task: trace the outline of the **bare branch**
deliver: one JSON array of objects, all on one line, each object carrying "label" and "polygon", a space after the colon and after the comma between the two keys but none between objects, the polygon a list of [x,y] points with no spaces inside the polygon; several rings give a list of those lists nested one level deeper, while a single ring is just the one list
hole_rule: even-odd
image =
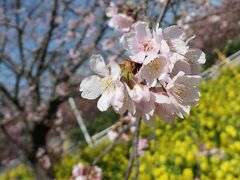
[{"label": "bare branch", "polygon": [[160,15],[159,16],[157,20],[157,26],[159,23],[159,27],[161,25],[162,21],[164,18],[168,9],[169,3],[170,5],[171,0],[166,0],[164,4],[163,8]]},{"label": "bare branch", "polygon": [[106,147],[95,159],[92,163],[91,165],[93,166],[97,164],[102,157],[107,153],[116,145],[118,141],[121,137],[123,133],[130,129],[131,126],[132,128],[133,124],[130,124],[126,126],[122,128],[122,129],[118,134],[117,136],[111,144],[108,144],[110,145]]},{"label": "bare branch", "polygon": [[19,110],[23,111],[24,109],[19,103],[17,99],[13,97],[12,96],[9,92],[5,87],[4,85],[0,83],[0,93],[2,93],[15,107]]},{"label": "bare branch", "polygon": [[137,161],[136,166],[136,172],[135,177],[134,179],[138,177],[138,173],[139,165],[137,158],[138,160],[138,149],[139,135],[141,123],[141,119],[139,118],[137,119],[136,120],[136,129],[134,135],[133,145],[133,149],[131,153],[129,161],[127,170],[125,176],[125,180],[128,180],[130,176],[135,159]]}]

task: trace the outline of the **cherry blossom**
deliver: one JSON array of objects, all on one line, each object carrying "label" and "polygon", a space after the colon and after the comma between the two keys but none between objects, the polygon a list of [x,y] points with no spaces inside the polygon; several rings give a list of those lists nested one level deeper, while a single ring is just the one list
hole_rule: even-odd
[{"label": "cherry blossom", "polygon": [[131,25],[132,25],[134,20],[133,19],[133,18],[122,13],[120,13],[118,14],[113,16],[109,21],[109,26],[117,30],[118,31],[122,32],[126,32],[130,30]]},{"label": "cherry blossom", "polygon": [[[128,60],[122,61],[119,66],[115,61],[111,61],[107,67],[101,56],[95,56],[90,60],[90,64],[93,71],[100,76],[93,75],[83,80],[80,86],[80,90],[83,98],[91,99],[95,99],[101,95],[97,106],[102,111],[106,111],[111,105],[118,114],[123,114],[127,111],[133,116],[142,118],[146,124],[154,125],[155,117],[158,116],[166,122],[171,123],[175,121],[176,116],[183,118],[184,115],[189,115],[191,107],[198,103],[200,95],[197,85],[201,78],[199,74],[199,65],[204,64],[206,60],[205,54],[200,49],[192,48],[188,44],[194,37],[187,38],[185,33],[180,27],[175,25],[162,29],[157,26],[154,30],[151,30],[146,22],[139,21],[132,25],[131,31],[124,33],[120,41],[129,54]],[[107,8],[107,15],[114,18],[118,12],[115,6]],[[109,131],[109,136],[112,140],[116,138],[117,133],[113,131]]]},{"label": "cherry blossom", "polygon": [[106,14],[108,17],[112,17],[116,15],[117,15],[118,11],[118,8],[112,3],[111,2],[111,6],[106,9]]},{"label": "cherry blossom", "polygon": [[102,178],[102,172],[101,168],[100,168],[97,166],[90,167],[89,165],[84,165],[81,163],[77,163],[79,164],[74,165],[72,172],[73,179],[78,180],[85,180],[89,179],[94,180],[101,180]]},{"label": "cherry blossom", "polygon": [[123,13],[118,13],[118,8],[112,3],[111,2],[111,6],[106,9],[106,15],[111,18],[108,23],[110,27],[111,27],[118,31],[122,32],[126,32],[130,30],[132,23],[133,25],[134,19],[132,17],[127,15]]},{"label": "cherry blossom", "polygon": [[147,63],[150,60],[146,60],[147,62],[144,62],[145,60],[145,57],[152,54],[157,54],[160,49],[160,44],[157,43],[152,34],[146,22],[137,22],[134,27],[135,31],[124,34],[122,39],[123,43],[123,47],[131,53],[130,59],[135,62],[138,63],[142,63],[147,64]]},{"label": "cherry blossom", "polygon": [[177,75],[173,77],[167,85],[165,89],[166,89],[168,95],[171,102],[174,106],[176,109],[180,110],[180,112],[176,112],[179,117],[183,118],[183,114],[184,114],[188,115],[190,111],[190,106],[197,105],[195,104],[199,101],[200,93],[197,87],[197,83],[199,82],[201,77],[199,76],[195,76],[185,75],[185,73],[181,71],[177,74]]},{"label": "cherry blossom", "polygon": [[141,138],[139,141],[138,148],[138,152],[140,156],[143,156],[144,155],[146,150],[149,146],[148,140],[144,138]]},{"label": "cherry blossom", "polygon": [[82,97],[88,99],[95,99],[101,95],[101,96],[98,101],[97,106],[100,111],[104,111],[108,109],[110,105],[111,106],[117,111],[119,111],[123,105],[124,95],[124,86],[122,82],[120,80],[121,74],[121,70],[119,66],[116,62],[112,61],[111,61],[109,65],[107,67],[103,59],[100,55],[93,55],[90,60],[91,68],[95,73],[99,75],[100,76],[94,75],[90,76],[86,78],[81,82],[80,89]]}]

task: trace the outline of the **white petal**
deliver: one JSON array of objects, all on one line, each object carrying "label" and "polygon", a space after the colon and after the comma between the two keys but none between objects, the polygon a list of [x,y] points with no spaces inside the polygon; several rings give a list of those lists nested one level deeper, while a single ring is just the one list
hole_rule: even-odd
[{"label": "white petal", "polygon": [[170,49],[166,41],[164,40],[162,40],[160,46],[160,52],[163,53],[167,53],[171,50]]},{"label": "white petal", "polygon": [[99,76],[93,75],[91,76],[90,76],[86,78],[82,81],[80,85],[80,89],[78,89],[82,92],[81,96],[84,98],[89,99],[95,99],[100,96],[103,91],[100,81],[101,78]]},{"label": "white petal", "polygon": [[186,54],[188,50],[188,46],[187,46],[186,42],[182,41],[184,40],[178,39],[173,39],[170,41],[172,46],[171,46],[173,50],[174,50],[178,53],[184,55]]},{"label": "white petal", "polygon": [[135,26],[135,29],[137,33],[137,39],[143,39],[147,37],[149,33],[148,30],[149,32],[148,24],[146,22],[138,21]]},{"label": "white petal", "polygon": [[153,94],[155,98],[155,102],[161,104],[170,104],[170,100],[168,96],[161,94],[157,93],[153,93]]},{"label": "white petal", "polygon": [[111,75],[114,81],[115,80],[120,79],[121,75],[121,70],[119,66],[115,61],[111,61],[110,63],[111,71]]},{"label": "white petal", "polygon": [[[146,65],[152,61],[160,55],[156,53],[152,53],[148,55],[145,59],[143,63],[143,65]],[[145,56],[144,55],[144,57],[145,57]]]},{"label": "white petal", "polygon": [[205,53],[200,50],[201,49],[194,48],[193,49],[189,49],[189,50],[186,55],[186,58],[192,63],[200,64],[204,64],[206,61],[206,57]]},{"label": "white petal", "polygon": [[116,87],[114,93],[114,98],[113,98],[111,103],[114,109],[114,110],[118,112],[122,107],[124,102],[124,85],[120,82],[116,84]]},{"label": "white petal", "polygon": [[117,7],[113,5],[113,6],[108,7],[106,10],[106,16],[111,17],[112,17],[118,13],[118,8]]},{"label": "white petal", "polygon": [[178,60],[175,64],[171,74],[171,77],[177,76],[175,75],[180,71],[182,71],[186,74],[191,75],[191,67],[189,63],[184,60]]},{"label": "white petal", "polygon": [[97,106],[100,111],[106,111],[109,107],[113,96],[112,92],[108,91],[104,91],[98,101]]},{"label": "white petal", "polygon": [[169,27],[165,29],[164,29],[163,33],[166,38],[169,39],[179,39],[177,38],[183,39],[185,38],[185,34],[183,30],[178,26],[176,25],[174,25]]},{"label": "white petal", "polygon": [[181,71],[177,73],[178,74],[174,76],[169,82],[166,87],[166,89],[170,89],[174,86],[175,82],[175,80],[176,82],[178,78],[183,76],[186,74],[182,71]]},{"label": "white petal", "polygon": [[104,60],[101,55],[92,55],[90,61],[90,66],[93,71],[97,74],[101,76],[105,76],[109,75],[109,72],[105,64]]},{"label": "white petal", "polygon": [[133,56],[130,56],[130,59],[135,62],[138,63],[142,64],[144,61],[145,57],[145,53],[144,52],[140,52],[135,55]]},{"label": "white petal", "polygon": [[201,76],[197,75],[184,75],[182,76],[178,76],[176,82],[176,83],[180,83],[185,85],[189,87],[191,87],[195,86],[200,82],[201,78]]},{"label": "white petal", "polygon": [[136,53],[137,49],[136,51],[136,42],[135,44],[136,38],[135,40],[136,33],[132,32],[128,33],[125,33],[122,38],[122,43],[124,48],[129,51],[133,54]]}]

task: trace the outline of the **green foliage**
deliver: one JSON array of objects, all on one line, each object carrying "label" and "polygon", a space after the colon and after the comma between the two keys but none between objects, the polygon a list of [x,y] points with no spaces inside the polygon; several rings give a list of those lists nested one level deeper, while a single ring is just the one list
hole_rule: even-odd
[{"label": "green foliage", "polygon": [[[107,128],[119,120],[119,115],[117,115],[114,111],[110,110],[101,113],[92,119],[85,121],[85,124],[90,135],[93,135]],[[77,145],[75,144],[81,145],[81,147],[86,146],[87,144],[83,134],[80,128],[79,127],[72,129],[69,133],[68,131],[68,136],[64,143],[64,150],[66,150],[75,146]]]},{"label": "green foliage", "polygon": [[96,134],[94,133],[99,132],[110,126],[119,120],[119,115],[117,115],[114,111],[110,110],[109,110],[105,112],[102,112],[98,115],[92,119],[89,120],[85,122],[88,130],[91,135]]},{"label": "green foliage", "polygon": [[24,165],[20,165],[13,169],[1,175],[0,176],[0,180],[33,180],[34,178],[31,173],[29,169]]},{"label": "green foliage", "polygon": [[[235,37],[232,41],[230,41],[226,42],[220,45],[216,48],[219,48],[220,51],[224,53],[227,57],[230,56],[236,52],[240,50],[240,36]],[[216,61],[218,58],[219,60],[219,58],[216,53],[212,52],[209,52],[206,57],[207,57],[206,63],[204,65],[205,69],[212,66]]]}]

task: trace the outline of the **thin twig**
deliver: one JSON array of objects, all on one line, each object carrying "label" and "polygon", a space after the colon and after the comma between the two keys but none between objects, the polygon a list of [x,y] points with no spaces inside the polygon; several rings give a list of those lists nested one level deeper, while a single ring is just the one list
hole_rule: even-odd
[{"label": "thin twig", "polygon": [[161,23],[165,16],[169,5],[171,0],[166,0],[164,4],[163,8],[157,20],[157,26],[159,24],[160,27]]},{"label": "thin twig", "polygon": [[[129,161],[127,170],[125,176],[125,180],[128,180],[131,173],[134,162],[134,160],[138,158],[138,146],[139,134],[140,130],[141,120],[139,117],[137,120],[136,118],[136,129],[134,134],[133,147],[134,148],[131,153]],[[136,168],[137,170],[135,176],[136,179],[138,176],[138,162]]]},{"label": "thin twig", "polygon": [[111,144],[108,145],[95,159],[92,163],[92,166],[96,165],[101,158],[113,148],[115,144],[117,144],[118,141],[121,137],[123,133],[130,129],[130,127],[134,124],[130,124],[124,127],[123,128],[118,134],[118,135]]},{"label": "thin twig", "polygon": [[139,143],[139,136],[141,124],[141,119],[139,119],[138,123],[137,121],[137,126],[136,133],[137,133],[136,137],[136,141],[134,145],[135,149],[134,148],[135,152],[134,154],[135,158],[135,162],[136,160],[135,165],[135,173],[134,180],[137,180],[138,179],[139,171],[139,155],[138,151]]}]

